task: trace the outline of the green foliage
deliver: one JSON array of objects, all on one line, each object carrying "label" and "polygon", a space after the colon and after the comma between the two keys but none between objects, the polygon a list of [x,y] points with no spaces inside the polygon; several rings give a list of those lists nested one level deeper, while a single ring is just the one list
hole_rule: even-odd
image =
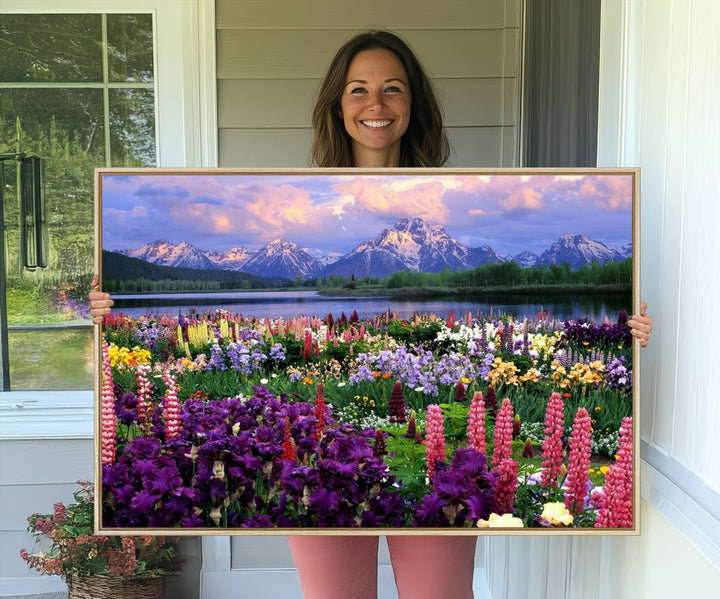
[{"label": "green foliage", "polygon": [[401,344],[407,347],[414,346],[422,346],[427,349],[434,349],[435,342],[437,335],[442,328],[442,323],[438,321],[423,321],[417,325],[407,321],[395,320],[390,322],[387,333]]},{"label": "green foliage", "polygon": [[467,422],[469,406],[461,403],[454,403],[450,404],[444,403],[439,406],[443,410],[444,428],[446,438],[465,439],[467,434]]},{"label": "green foliage", "polygon": [[390,473],[396,476],[399,483],[401,483],[400,493],[406,498],[421,497],[429,491],[426,479],[426,449],[424,445],[416,444],[413,440],[405,438],[395,432],[391,432],[386,440],[388,454],[385,459],[390,469]]}]

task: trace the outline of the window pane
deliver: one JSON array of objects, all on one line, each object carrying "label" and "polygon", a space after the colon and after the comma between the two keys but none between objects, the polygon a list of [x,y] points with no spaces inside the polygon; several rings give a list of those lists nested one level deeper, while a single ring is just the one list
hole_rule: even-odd
[{"label": "window pane", "polygon": [[104,132],[103,97],[101,89],[54,88],[50,89],[11,89],[2,89],[0,96],[0,152],[15,151],[17,142],[16,119],[20,119],[22,134],[21,150],[36,153],[42,157],[48,158],[49,152],[61,157],[64,153],[56,144],[64,145],[68,144],[92,158],[93,164],[102,165],[104,161]]},{"label": "window pane", "polygon": [[93,331],[91,327],[80,330],[67,330],[54,328],[43,331],[35,331],[9,332],[9,351],[11,358],[11,382],[13,390],[72,390],[91,389],[93,385]]},{"label": "window pane", "polygon": [[[24,269],[21,260],[15,161],[5,161],[4,209],[9,333],[10,378],[12,389],[79,389],[92,387],[83,356],[91,349],[92,331],[88,321],[85,330],[63,330],[67,325],[81,320],[87,314],[86,298],[93,267],[94,229],[93,168],[104,163],[103,90],[62,89],[4,90],[0,104],[0,152],[15,151],[17,137],[16,120],[21,121],[20,151],[41,156],[45,161],[45,194],[49,248],[49,264],[47,268],[31,271]],[[27,330],[28,326],[54,327],[39,332]]]},{"label": "window pane", "polygon": [[45,15],[29,14],[13,15],[3,14],[0,19],[0,82],[102,82],[102,54],[101,15],[88,15],[68,14]]},{"label": "window pane", "polygon": [[[19,202],[16,181],[16,160],[3,161],[4,182],[2,207],[5,224],[2,241],[6,249],[6,283],[9,329],[10,383],[12,389],[88,389],[92,387],[92,329],[87,312],[87,296],[94,268],[94,167],[107,165],[107,147],[115,166],[153,166],[156,162],[154,95],[153,89],[108,89],[109,107],[105,103],[102,63],[102,17],[97,15],[3,15],[0,21],[0,82],[53,82],[51,88],[3,88],[0,94],[0,153],[22,152],[44,158],[44,183],[49,256],[48,268],[26,269],[21,261]],[[133,82],[153,82],[152,20],[150,16],[108,15],[109,57],[115,79]],[[62,88],[66,82],[95,84],[93,88]],[[110,132],[105,129],[106,118],[110,121]]]},{"label": "window pane", "polygon": [[110,93],[110,122],[111,158],[113,167],[135,167],[154,166],[156,162],[154,95],[153,90],[141,89],[122,90],[112,89]]},{"label": "window pane", "polygon": [[107,16],[107,30],[109,74],[109,80],[113,82],[153,82],[153,46],[152,15],[148,14],[136,15],[118,15],[112,14]]}]

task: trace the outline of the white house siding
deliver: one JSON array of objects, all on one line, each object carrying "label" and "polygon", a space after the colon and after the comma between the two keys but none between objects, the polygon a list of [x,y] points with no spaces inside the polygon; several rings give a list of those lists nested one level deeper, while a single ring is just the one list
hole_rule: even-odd
[{"label": "white house siding", "polygon": [[355,33],[369,29],[391,29],[406,39],[415,50],[436,83],[445,113],[445,120],[452,149],[450,163],[454,166],[516,166],[517,146],[518,85],[520,66],[520,0],[488,0],[439,2],[407,0],[396,1],[370,0],[365,2],[321,0],[310,3],[219,0],[216,4],[218,127],[219,165],[227,167],[308,167],[311,138],[310,112],[320,84],[334,51]]},{"label": "white house siding", "polygon": [[715,305],[720,294],[720,248],[715,227],[720,220],[718,157],[720,153],[720,113],[716,105],[720,92],[720,2],[713,0],[604,0],[602,21],[598,165],[641,167],[641,294],[656,322],[650,344],[642,354],[641,395],[641,435],[644,459],[641,463],[641,537],[535,539],[491,539],[486,549],[488,579],[494,599],[653,599],[716,595],[720,584],[720,454],[717,449],[720,415],[718,340],[720,336],[720,319]]}]

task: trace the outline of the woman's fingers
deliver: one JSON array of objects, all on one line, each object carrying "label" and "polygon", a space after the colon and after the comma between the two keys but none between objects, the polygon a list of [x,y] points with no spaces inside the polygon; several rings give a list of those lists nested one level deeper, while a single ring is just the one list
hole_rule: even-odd
[{"label": "woman's fingers", "polygon": [[627,323],[631,330],[632,335],[639,339],[641,347],[646,347],[648,343],[653,321],[652,317],[646,314],[647,306],[646,302],[641,302],[641,311],[640,315],[634,315],[629,319]]},{"label": "woman's fingers", "polygon": [[106,314],[110,313],[110,309],[114,303],[109,294],[95,290],[99,284],[99,279],[98,275],[94,275],[91,284],[92,289],[89,294],[90,315],[94,324],[103,324],[103,318]]}]

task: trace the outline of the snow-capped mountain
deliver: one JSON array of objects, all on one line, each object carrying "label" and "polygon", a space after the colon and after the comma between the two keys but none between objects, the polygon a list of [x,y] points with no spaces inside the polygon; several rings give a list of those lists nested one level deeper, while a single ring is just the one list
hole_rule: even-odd
[{"label": "snow-capped mountain", "polygon": [[553,263],[560,264],[568,261],[572,269],[577,269],[596,260],[601,264],[610,261],[617,260],[621,261],[625,258],[620,252],[601,243],[593,240],[583,235],[564,235],[540,256],[539,263],[548,265]]},{"label": "snow-capped mountain", "polygon": [[263,276],[288,278],[336,275],[385,277],[399,270],[431,272],[441,272],[445,267],[453,271],[471,269],[489,262],[498,263],[511,259],[523,267],[568,262],[574,270],[597,259],[600,264],[614,260],[622,261],[631,255],[631,245],[613,248],[582,235],[565,235],[539,256],[526,250],[514,256],[501,257],[489,246],[470,248],[456,241],[439,225],[429,224],[419,218],[398,220],[394,226],[383,230],[375,239],[363,242],[348,254],[332,253],[315,258],[295,243],[277,238],[256,252],[240,246],[229,250],[205,252],[185,241],[175,244],[162,240],[148,243],[137,249],[119,251],[124,255],[164,266],[231,270]]},{"label": "snow-capped mountain", "polygon": [[632,257],[632,243],[630,243],[622,246],[616,249],[621,253],[624,258],[628,258]]},{"label": "snow-capped mountain", "polygon": [[508,260],[512,260],[522,267],[533,267],[538,265],[540,259],[538,255],[529,251],[525,251],[518,254],[513,257],[508,258]]},{"label": "snow-capped mountain", "polygon": [[322,267],[324,267],[334,263],[344,255],[338,252],[330,252],[329,254],[313,256]]},{"label": "snow-capped mountain", "polygon": [[241,271],[244,265],[255,253],[243,247],[235,247],[223,252],[211,251],[206,253],[206,256],[215,264],[217,268],[229,270]]},{"label": "snow-capped mountain", "polygon": [[243,272],[265,276],[294,278],[300,276],[306,277],[315,275],[321,268],[321,264],[306,252],[297,244],[280,239],[275,239],[253,254],[242,266]]},{"label": "snow-capped mountain", "polygon": [[173,244],[165,240],[158,240],[144,245],[137,249],[124,252],[127,256],[144,260],[158,265],[189,268],[206,269],[218,268],[206,255],[206,253],[189,243],[182,241],[178,244]]},{"label": "snow-capped mountain", "polygon": [[422,218],[398,220],[392,228],[384,229],[374,240],[361,243],[354,250],[323,270],[322,275],[340,275],[361,277],[368,276],[384,277],[398,270],[404,270],[430,272],[439,272],[447,267],[453,270],[468,268],[468,249],[448,235],[443,227],[426,223]]}]

